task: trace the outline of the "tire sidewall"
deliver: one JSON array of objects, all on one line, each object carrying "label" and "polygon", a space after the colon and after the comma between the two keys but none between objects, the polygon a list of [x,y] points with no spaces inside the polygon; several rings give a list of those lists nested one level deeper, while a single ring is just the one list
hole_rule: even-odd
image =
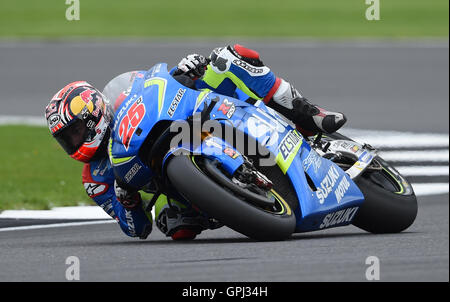
[{"label": "tire sidewall", "polygon": [[[267,212],[243,201],[232,194],[217,184],[195,166],[191,159],[187,156],[176,156],[171,158],[167,166],[167,175],[172,184],[182,196],[202,210],[232,229],[251,238],[259,240],[282,240],[287,238],[295,231],[296,221],[295,215],[292,210],[287,211],[282,215]],[[288,203],[285,206],[289,207]]]},{"label": "tire sidewall", "polygon": [[355,182],[363,193],[365,200],[360,208],[353,221],[354,225],[364,230],[374,233],[398,233],[408,228],[414,221],[417,215],[418,209],[416,196],[414,194],[406,195],[390,192],[380,187],[364,177],[360,177]]}]

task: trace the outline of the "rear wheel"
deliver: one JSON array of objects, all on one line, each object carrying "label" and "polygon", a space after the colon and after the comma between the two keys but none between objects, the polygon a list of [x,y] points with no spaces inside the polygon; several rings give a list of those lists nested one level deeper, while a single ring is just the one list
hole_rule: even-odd
[{"label": "rear wheel", "polygon": [[172,184],[187,200],[225,225],[240,233],[257,240],[282,240],[287,238],[295,231],[296,219],[292,208],[274,187],[259,197],[254,196],[255,192],[243,192],[241,188],[231,181],[230,176],[225,173],[221,176],[216,174],[221,172],[219,168],[215,171],[211,170],[211,160],[198,156],[176,156],[171,159],[167,167],[167,175]]}]

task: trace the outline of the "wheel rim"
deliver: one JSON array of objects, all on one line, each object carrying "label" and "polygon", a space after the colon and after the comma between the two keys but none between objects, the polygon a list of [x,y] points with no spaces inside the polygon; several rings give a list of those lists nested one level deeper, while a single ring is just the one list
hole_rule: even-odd
[{"label": "wheel rim", "polygon": [[399,173],[388,164],[381,159],[377,157],[376,161],[380,164],[382,168],[377,178],[376,173],[370,173],[366,175],[369,180],[380,187],[390,192],[394,193],[398,195],[412,195],[413,191],[408,181]]}]

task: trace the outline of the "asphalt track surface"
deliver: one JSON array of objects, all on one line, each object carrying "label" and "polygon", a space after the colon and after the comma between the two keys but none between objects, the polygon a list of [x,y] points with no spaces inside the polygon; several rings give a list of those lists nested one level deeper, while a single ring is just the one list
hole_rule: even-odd
[{"label": "asphalt track surface", "polygon": [[231,230],[225,228],[202,233],[194,242],[176,242],[165,237],[155,229],[148,240],[140,240],[124,237],[116,224],[111,224],[31,230],[0,232],[0,281],[65,281],[65,274],[68,267],[65,263],[67,256],[77,256],[80,260],[80,281],[225,281],[366,281],[366,257],[375,256],[380,259],[380,281],[448,281],[448,248],[449,244],[448,195],[423,198],[419,198],[420,210],[416,221],[408,231],[400,234],[378,235],[370,234],[351,226],[310,233],[294,234],[291,240],[280,242],[255,242]]},{"label": "asphalt track surface", "polygon": [[[380,281],[449,281],[449,194],[419,197],[419,212],[416,222],[404,234],[372,235],[351,226],[304,234],[295,234],[292,239],[282,242],[256,242],[226,228],[202,233],[195,241],[186,243],[172,242],[155,229],[147,241],[124,237],[116,224],[106,224],[0,232],[0,281],[65,281],[66,257],[78,256],[81,266],[81,281],[366,281],[366,257],[373,256],[380,258]],[[348,127],[366,129],[448,133],[448,42],[405,42],[399,43],[377,42],[284,42],[280,44],[239,41],[260,51],[264,62],[281,76],[294,83],[315,103],[345,112],[349,119]],[[66,83],[76,80],[85,79],[95,85],[102,86],[115,75],[127,70],[147,69],[160,60],[174,64],[185,54],[193,52],[208,54],[213,47],[228,41],[216,42],[181,43],[167,42],[130,42],[120,45],[116,42],[82,43],[0,42],[0,115],[41,115],[49,98]]]}]

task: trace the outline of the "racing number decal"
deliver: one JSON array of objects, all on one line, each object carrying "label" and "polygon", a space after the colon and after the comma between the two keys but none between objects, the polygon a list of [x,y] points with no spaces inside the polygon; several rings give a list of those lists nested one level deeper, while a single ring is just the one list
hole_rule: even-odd
[{"label": "racing number decal", "polygon": [[130,108],[125,115],[119,125],[119,137],[122,141],[122,143],[127,151],[128,151],[129,146],[131,139],[134,134],[136,129],[141,122],[145,114],[146,110],[144,103],[142,103],[142,99],[140,96],[136,101]]},{"label": "racing number decal", "polygon": [[[128,152],[130,142],[134,134],[136,129],[141,122],[146,112],[146,109],[144,103],[142,103],[142,97],[139,97],[134,104],[130,107],[121,121],[119,125],[119,137],[122,141],[122,143]],[[158,118],[161,113],[162,108],[164,104],[164,99],[166,88],[166,80],[162,78],[154,77],[144,82],[144,89],[154,85],[158,87],[157,91],[158,95]]]}]

